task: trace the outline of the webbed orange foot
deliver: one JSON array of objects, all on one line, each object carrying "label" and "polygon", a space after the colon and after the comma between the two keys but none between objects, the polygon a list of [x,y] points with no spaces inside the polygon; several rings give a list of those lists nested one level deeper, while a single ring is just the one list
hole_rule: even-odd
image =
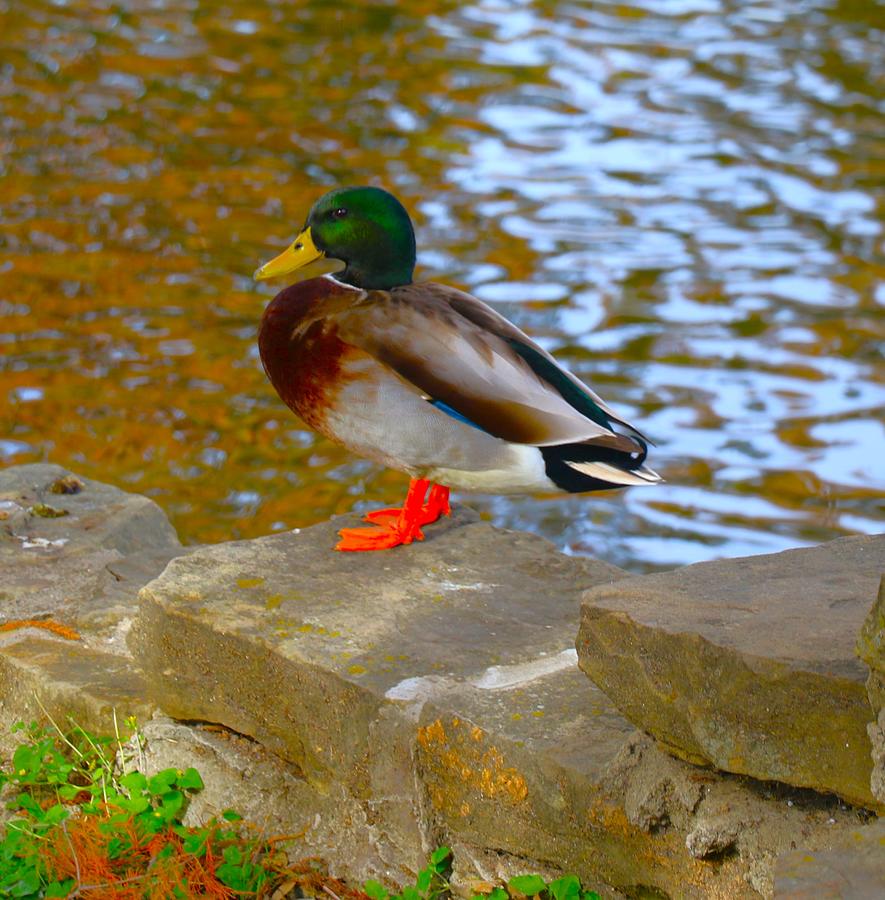
[{"label": "webbed orange foot", "polygon": [[366,528],[346,528],[339,531],[341,539],[334,549],[341,551],[368,551],[388,549],[417,540],[423,540],[424,536],[417,523],[411,528],[400,528],[398,521],[390,525],[385,524]]},{"label": "webbed orange foot", "polygon": [[341,541],[335,546],[338,551],[366,551],[386,549],[424,539],[420,526],[432,523],[442,516],[450,514],[449,489],[438,485],[433,485],[428,495],[429,480],[424,479],[412,479],[402,508],[389,508],[368,513],[363,520],[374,524],[369,528],[351,528],[339,530]]}]

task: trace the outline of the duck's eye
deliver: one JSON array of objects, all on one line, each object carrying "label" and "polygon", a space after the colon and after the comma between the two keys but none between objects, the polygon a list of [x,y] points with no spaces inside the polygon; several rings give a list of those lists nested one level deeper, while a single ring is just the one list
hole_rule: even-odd
[{"label": "duck's eye", "polygon": [[335,219],[342,219],[347,215],[348,211],[346,208],[337,208],[332,213],[332,217]]}]

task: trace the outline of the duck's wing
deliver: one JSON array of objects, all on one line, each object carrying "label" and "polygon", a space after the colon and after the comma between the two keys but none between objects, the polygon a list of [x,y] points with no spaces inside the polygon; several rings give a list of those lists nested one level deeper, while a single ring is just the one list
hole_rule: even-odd
[{"label": "duck's wing", "polygon": [[[590,441],[630,453],[645,449],[643,436],[612,412],[603,401],[509,321],[473,296],[449,287],[432,283],[421,283],[396,288],[390,291],[372,291],[335,317],[340,338],[371,354],[419,389],[427,401],[508,442],[545,446]],[[614,426],[620,426],[628,435],[616,433]]]}]

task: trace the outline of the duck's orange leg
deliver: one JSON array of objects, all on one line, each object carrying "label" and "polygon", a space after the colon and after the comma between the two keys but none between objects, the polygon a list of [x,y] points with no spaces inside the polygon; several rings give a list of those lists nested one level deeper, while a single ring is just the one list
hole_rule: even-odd
[{"label": "duck's orange leg", "polygon": [[421,524],[429,524],[437,520],[443,516],[447,516],[451,514],[451,508],[449,500],[450,488],[441,485],[433,484],[430,489],[427,499],[427,502],[423,508],[424,518]]},{"label": "duck's orange leg", "polygon": [[[419,525],[426,525],[434,522],[444,515],[450,515],[451,511],[449,500],[450,488],[440,485],[432,484],[427,498],[427,502],[422,505],[419,514]],[[388,508],[368,512],[363,518],[367,523],[390,525],[401,515],[401,508]]]},{"label": "duck's orange leg", "polygon": [[[340,530],[341,541],[336,545],[336,549],[342,551],[366,551],[386,549],[417,540],[423,540],[424,536],[420,529],[422,524],[426,524],[424,499],[430,482],[425,479],[411,479],[408,492],[401,509],[378,511],[384,514],[378,518],[379,524],[366,528],[349,528]],[[441,513],[437,514],[432,521]]]}]

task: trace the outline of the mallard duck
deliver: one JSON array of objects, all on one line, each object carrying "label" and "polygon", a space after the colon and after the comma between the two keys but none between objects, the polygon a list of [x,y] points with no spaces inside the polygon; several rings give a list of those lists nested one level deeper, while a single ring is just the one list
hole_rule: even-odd
[{"label": "mallard duck", "polygon": [[477,298],[447,285],[412,281],[417,252],[414,231],[408,212],[393,195],[376,187],[336,188],[319,199],[310,210],[303,229],[288,248],[254,272],[257,280],[283,276],[322,258],[338,260],[339,270],[286,287],[266,306],[257,340],[266,374],[283,401],[311,428],[357,454],[410,475],[411,481],[402,507],[371,512],[365,518],[370,527],[341,529],[338,551],[379,550],[423,539],[422,527],[449,513],[449,488],[490,493],[585,492],[660,482],[660,477],[645,465],[648,440],[513,324]]}]

